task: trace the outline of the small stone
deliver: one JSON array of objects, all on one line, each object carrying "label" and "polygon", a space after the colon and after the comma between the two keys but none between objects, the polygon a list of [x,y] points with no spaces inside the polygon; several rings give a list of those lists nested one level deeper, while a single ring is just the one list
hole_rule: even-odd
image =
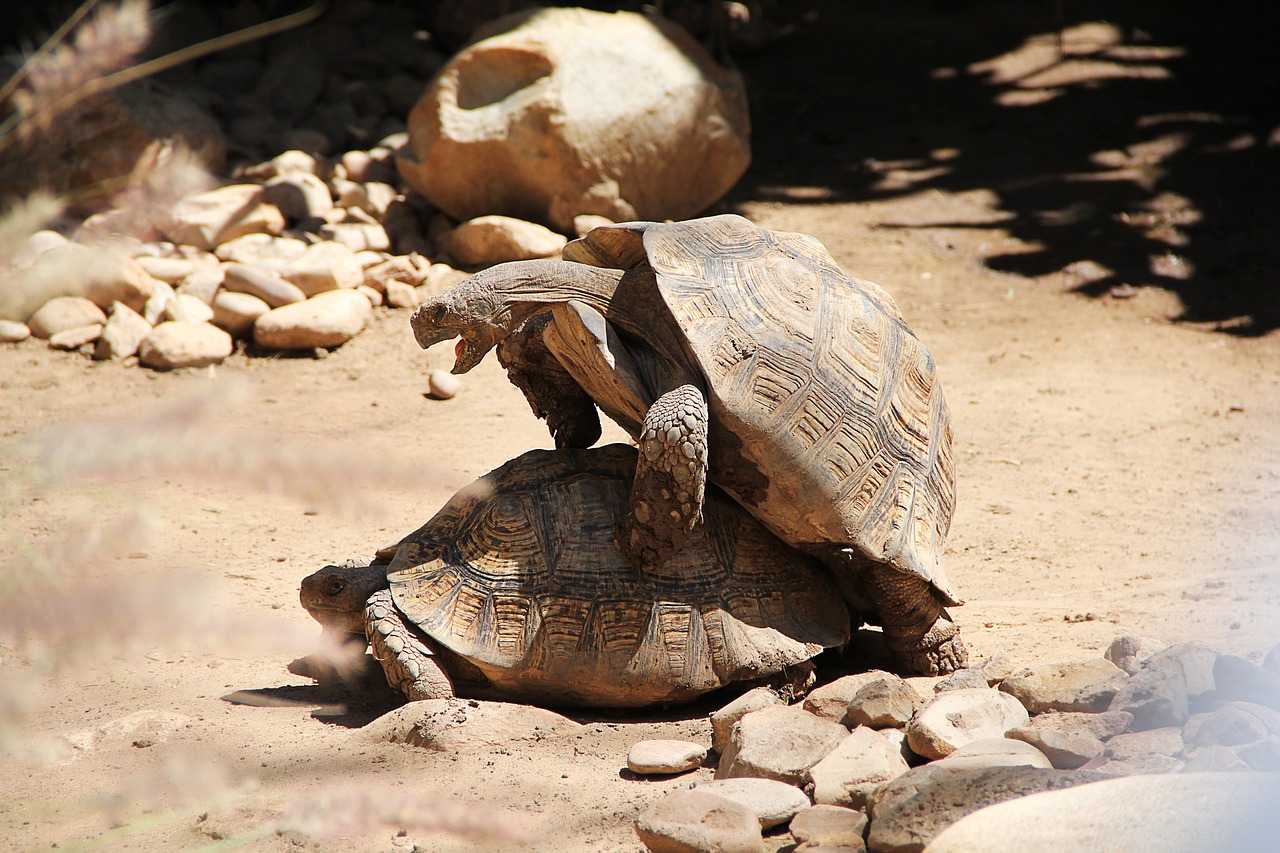
[{"label": "small stone", "polygon": [[397,198],[398,194],[395,188],[385,183],[375,181],[364,183],[348,181],[339,194],[339,202],[343,207],[359,209],[380,220],[387,214],[388,208]]},{"label": "small stone", "polygon": [[897,746],[869,727],[859,725],[833,751],[811,768],[809,772],[814,784],[813,796],[815,803],[860,809],[865,808],[873,792],[882,784],[901,775],[909,769]]},{"label": "small stone", "polygon": [[16,343],[25,340],[31,336],[31,331],[27,324],[12,320],[0,319],[0,343]]},{"label": "small stone", "polygon": [[349,222],[342,222],[323,226],[319,232],[322,237],[343,244],[354,252],[370,250],[375,251],[385,251],[391,248],[391,241],[384,228],[379,223]]},{"label": "small stone", "polygon": [[165,282],[171,285],[175,285],[193,271],[194,265],[192,261],[183,258],[155,257],[147,255],[141,255],[134,258],[135,262],[151,277]]},{"label": "small stone", "polygon": [[152,326],[139,314],[122,303],[114,303],[109,317],[97,342],[94,353],[94,358],[100,360],[120,360],[135,355],[140,345],[152,332]]},{"label": "small stone", "polygon": [[415,309],[420,303],[417,290],[414,286],[395,280],[390,280],[385,283],[386,293],[386,304],[390,307],[400,309]]},{"label": "small stone", "polygon": [[443,294],[458,284],[470,278],[471,274],[454,268],[450,265],[445,263],[432,263],[424,273],[422,283],[419,287],[419,294],[423,301],[432,296]]},{"label": "small stone", "polygon": [[218,246],[213,253],[214,257],[224,263],[239,263],[267,270],[277,271],[291,261],[302,255],[310,244],[298,238],[273,236],[265,233],[255,233],[242,236]]},{"label": "small stone", "polygon": [[327,291],[343,288],[354,288],[364,282],[364,272],[352,251],[341,244],[329,242],[320,242],[308,246],[302,254],[283,265],[279,270],[280,276],[295,285],[308,297]]},{"label": "small stone", "polygon": [[328,185],[313,173],[295,171],[269,179],[265,185],[265,199],[279,208],[286,218],[295,222],[305,222],[309,220],[321,220],[333,210],[334,205]]},{"label": "small stone", "polygon": [[1192,715],[1182,729],[1183,740],[1190,747],[1217,745],[1232,747],[1246,745],[1263,739],[1272,734],[1280,734],[1280,731],[1272,731],[1267,722],[1256,710],[1268,711],[1272,709],[1247,703],[1229,703],[1212,711]]},{"label": "small stone", "polygon": [[1259,704],[1280,711],[1280,674],[1254,664],[1243,658],[1232,655],[1219,655],[1212,668],[1218,697],[1229,700],[1239,700]]},{"label": "small stone", "polygon": [[503,262],[553,257],[559,254],[567,242],[563,236],[537,224],[505,216],[480,216],[462,223],[451,234],[448,243],[449,253],[465,267],[487,267]]},{"label": "small stone", "polygon": [[627,756],[627,766],[632,772],[642,775],[666,775],[686,772],[700,766],[707,754],[707,748],[696,743],[674,740],[644,740],[634,744]]},{"label": "small stone", "polygon": [[982,739],[965,743],[940,761],[950,767],[975,767],[986,768],[993,767],[1026,766],[1050,769],[1052,764],[1048,757],[1036,747],[1027,742],[1006,737]]},{"label": "small stone", "polygon": [[819,804],[800,812],[791,820],[789,828],[794,839],[801,844],[809,843],[822,848],[838,846],[858,847],[863,844],[868,825],[867,817],[863,812],[836,806]]},{"label": "small stone", "polygon": [[794,706],[773,706],[754,711],[743,716],[733,727],[729,743],[722,755],[716,773],[716,779],[747,777],[769,778],[795,785],[803,785],[809,781],[809,770],[834,750],[849,734],[843,725],[814,715]]},{"label": "small stone", "polygon": [[761,686],[748,691],[710,715],[710,721],[712,728],[712,744],[715,751],[722,755],[728,745],[733,725],[748,713],[766,707],[776,706],[785,704],[778,694],[767,687]]},{"label": "small stone", "polygon": [[194,297],[183,294],[176,294],[167,301],[161,317],[166,320],[177,320],[195,322],[210,322],[213,318],[213,310],[211,306]]},{"label": "small stone", "polygon": [[351,150],[344,153],[339,161],[348,180],[355,182],[361,182],[367,180],[368,170],[374,161],[367,151],[361,150]]},{"label": "small stone", "polygon": [[287,281],[276,272],[238,263],[228,263],[223,265],[225,279],[223,287],[227,291],[247,293],[257,297],[273,308],[302,302],[308,297],[295,285]]},{"label": "small stone", "polygon": [[1129,683],[1119,690],[1109,706],[1109,710],[1126,711],[1134,716],[1131,728],[1140,730],[1183,725],[1189,717],[1191,701],[1214,688],[1214,664],[1218,653],[1202,643],[1182,643],[1157,652],[1147,659],[1140,670],[1131,676]]},{"label": "small stone", "polygon": [[1114,638],[1104,653],[1104,657],[1131,675],[1137,672],[1151,655],[1167,647],[1166,643],[1151,638],[1135,635],[1124,635]]},{"label": "small stone", "polygon": [[237,338],[242,338],[250,334],[257,318],[271,310],[270,306],[261,299],[251,294],[225,290],[217,293],[213,303],[213,323]]},{"label": "small stone", "polygon": [[1126,712],[1109,711],[1097,713],[1065,712],[1050,712],[1038,715],[1031,720],[1028,727],[1038,729],[1056,729],[1066,731],[1082,731],[1100,740],[1104,741],[1127,730],[1132,722],[1132,715]]},{"label": "small stone", "polygon": [[574,231],[577,237],[582,238],[593,229],[598,227],[602,227],[614,224],[613,220],[601,215],[587,214],[581,214],[574,217],[573,221]]},{"label": "small stone", "polygon": [[1103,751],[1104,745],[1102,741],[1083,731],[1072,731],[1043,728],[1038,729],[1027,726],[1011,729],[1008,733],[1008,738],[1024,741],[1038,749],[1047,756],[1053,767],[1060,769],[1074,769],[1082,766]]},{"label": "small stone", "polygon": [[1117,735],[1108,742],[1100,753],[1084,765],[1082,769],[1097,770],[1115,775],[1126,775],[1173,772],[1181,767],[1183,762],[1176,757],[1184,750],[1185,745],[1179,728],[1166,727]]},{"label": "small stone", "polygon": [[67,237],[56,231],[46,229],[34,232],[27,238],[25,248],[24,256],[34,257],[45,252],[68,245],[69,241]]},{"label": "small stone", "polygon": [[60,332],[96,324],[101,325],[106,323],[107,317],[101,308],[92,301],[82,297],[64,296],[50,299],[28,319],[26,324],[35,338],[49,339]]},{"label": "small stone", "polygon": [[62,330],[49,337],[48,343],[51,348],[61,350],[75,350],[87,344],[98,340],[104,328],[104,324],[89,324],[87,325]]},{"label": "small stone", "polygon": [[324,292],[304,301],[276,308],[257,318],[254,325],[254,339],[257,344],[268,349],[294,350],[337,347],[361,332],[372,315],[371,303],[361,294],[349,288]]},{"label": "small stone", "polygon": [[937,695],[918,712],[907,727],[908,741],[913,751],[927,758],[935,759],[944,757],[960,746],[971,741],[1003,736],[1008,730],[1029,723],[1029,716],[1025,708],[1013,697],[989,688],[948,691]]},{"label": "small stone", "polygon": [[902,727],[908,723],[920,703],[920,698],[913,688],[901,678],[894,676],[887,676],[872,681],[861,687],[851,700],[846,712],[845,725],[850,727],[867,726],[874,728]]},{"label": "small stone", "polygon": [[667,795],[644,810],[635,821],[635,831],[646,848],[653,853],[697,853],[701,851],[716,851],[720,853],[760,853],[764,844],[757,816],[747,807],[723,797],[695,790],[678,790]]},{"label": "small stone", "polygon": [[225,277],[225,272],[222,266],[216,262],[209,264],[202,264],[195,269],[177,285],[176,292],[180,294],[195,297],[210,306],[222,285]]},{"label": "small stone", "polygon": [[1280,737],[1269,736],[1263,740],[1250,744],[1234,748],[1235,753],[1253,769],[1258,771],[1275,772],[1280,771]]},{"label": "small stone", "polygon": [[423,275],[409,256],[394,256],[384,260],[379,255],[377,260],[372,264],[363,268],[363,283],[384,292],[388,282],[395,281],[416,287],[423,282]]},{"label": "small stone", "polygon": [[384,300],[384,296],[382,292],[368,285],[362,284],[356,288],[357,292],[362,293],[369,301],[372,307],[376,308],[382,306]]},{"label": "small stone", "polygon": [[747,807],[757,816],[762,830],[787,823],[797,813],[810,807],[809,798],[798,788],[776,780],[753,778],[735,778],[699,783],[693,790],[719,795]]},{"label": "small stone", "polygon": [[281,234],[286,224],[283,215],[278,208],[265,202],[263,187],[256,184],[233,184],[186,197],[175,205],[160,225],[166,237],[174,242],[196,246],[203,249],[212,249],[239,236],[251,233]]},{"label": "small stone", "polygon": [[1127,683],[1128,675],[1110,661],[1095,659],[1083,661],[1067,661],[1044,664],[1020,670],[1005,678],[1000,684],[999,689],[1019,700],[1031,715],[1051,711],[1093,712],[1106,710],[1117,691]]},{"label": "small stone", "polygon": [[139,347],[138,353],[140,364],[158,369],[204,366],[219,363],[232,353],[233,345],[232,338],[225,331],[206,323],[171,321],[157,325]]},{"label": "small stone", "polygon": [[995,686],[1005,679],[1019,668],[1011,658],[1003,653],[995,653],[982,661],[975,667],[982,672],[987,680],[988,686]]},{"label": "small stone", "polygon": [[461,389],[461,379],[445,370],[434,369],[429,371],[427,376],[428,386],[428,396],[433,399],[442,400],[452,399]]},{"label": "small stone", "polygon": [[1243,760],[1230,748],[1216,744],[1195,749],[1186,756],[1186,762],[1178,772],[1183,773],[1232,771],[1251,770],[1250,766]]},{"label": "small stone", "polygon": [[862,687],[874,681],[894,675],[878,669],[867,672],[844,676],[834,681],[816,688],[807,695],[803,703],[803,708],[810,713],[838,722],[845,718],[849,705]]},{"label": "small stone", "polygon": [[157,280],[154,285],[154,290],[144,305],[140,313],[148,323],[155,325],[161,321],[170,302],[176,297],[176,293],[168,283]]},{"label": "small stone", "polygon": [[985,688],[991,685],[982,670],[975,668],[964,668],[956,671],[936,683],[933,688],[935,693],[947,692],[951,690]]}]

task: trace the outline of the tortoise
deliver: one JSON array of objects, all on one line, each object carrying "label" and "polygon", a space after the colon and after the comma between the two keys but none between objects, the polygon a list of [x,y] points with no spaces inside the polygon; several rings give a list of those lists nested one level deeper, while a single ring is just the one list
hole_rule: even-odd
[{"label": "tortoise", "polygon": [[566,706],[637,707],[686,701],[730,683],[770,679],[803,681],[813,671],[808,659],[849,639],[849,614],[821,563],[785,545],[727,497],[708,493],[702,523],[680,552],[656,571],[640,574],[613,546],[613,529],[626,504],[638,453],[631,446],[617,444],[583,450],[533,450],[505,464],[457,493],[431,520],[393,546],[381,550],[369,566],[327,566],[302,581],[300,602],[328,631],[365,634],[391,685],[415,700],[460,695]]},{"label": "tortoise", "polygon": [[630,433],[642,450],[627,512],[618,523],[617,546],[638,566],[650,570],[678,551],[696,526],[708,477],[787,543],[824,561],[857,617],[883,626],[887,645],[900,671],[939,675],[964,666],[968,656],[946,607],[960,605],[940,559],[955,503],[951,422],[932,358],[884,289],[845,274],[819,241],[806,235],[770,231],[732,214],[680,222],[634,222],[599,227],[565,247],[562,260],[517,261],[492,267],[419,306],[411,320],[417,342],[424,348],[458,336],[454,373],[470,371],[492,348],[561,447],[589,446],[600,437],[598,407]]}]

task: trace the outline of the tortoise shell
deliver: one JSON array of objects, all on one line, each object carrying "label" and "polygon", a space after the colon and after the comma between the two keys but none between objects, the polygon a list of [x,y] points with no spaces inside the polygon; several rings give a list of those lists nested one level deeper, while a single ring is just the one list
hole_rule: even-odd
[{"label": "tortoise shell", "polygon": [[428,523],[401,541],[386,571],[396,608],[448,654],[447,669],[469,668],[492,688],[477,693],[553,704],[625,707],[686,700],[731,682],[769,676],[849,639],[848,612],[820,564],[783,544],[733,502],[721,496],[710,496],[702,526],[684,550],[656,572],[639,573],[626,562],[613,544],[614,524],[626,507],[637,451],[621,444],[586,450],[532,451],[510,461],[458,493]]},{"label": "tortoise shell", "polygon": [[[930,353],[907,325],[890,296],[878,286],[846,275],[819,241],[806,235],[769,231],[733,214],[675,223],[629,223],[598,228],[566,247],[565,260],[621,269],[652,268],[657,292],[670,315],[674,334],[654,334],[660,347],[674,337],[684,359],[705,377],[710,417],[710,478],[788,543],[814,554],[842,547],[928,581],[945,604],[959,604],[940,560],[955,500],[950,416]],[[642,298],[619,292],[618,299]]]}]

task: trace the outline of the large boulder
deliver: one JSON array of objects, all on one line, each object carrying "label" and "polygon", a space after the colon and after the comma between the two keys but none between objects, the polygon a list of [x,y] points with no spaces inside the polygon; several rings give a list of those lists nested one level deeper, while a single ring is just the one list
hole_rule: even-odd
[{"label": "large boulder", "polygon": [[459,221],[494,213],[540,222],[572,234],[575,215],[596,213],[616,221],[690,218],[717,200],[738,180],[749,164],[749,118],[741,77],[716,65],[704,49],[673,23],[628,12],[610,14],[581,9],[551,8],[522,11],[494,22],[438,73],[408,116],[409,140],[397,161],[404,179],[437,206]]}]

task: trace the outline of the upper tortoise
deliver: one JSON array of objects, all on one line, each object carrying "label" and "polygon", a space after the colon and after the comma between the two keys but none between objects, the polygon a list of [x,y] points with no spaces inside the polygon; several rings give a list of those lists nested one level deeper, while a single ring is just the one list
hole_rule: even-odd
[{"label": "upper tortoise", "polygon": [[959,605],[940,558],[954,506],[951,420],[930,355],[881,287],[846,275],[816,238],[764,229],[737,215],[668,223],[636,222],[600,227],[566,246],[562,260],[521,261],[495,266],[419,306],[411,321],[423,348],[458,336],[454,373],[468,372],[493,348],[537,415],[546,419],[558,446],[588,447],[601,435],[597,406],[633,435],[642,450],[626,512],[617,525],[617,545],[634,564],[652,568],[680,549],[698,522],[708,477],[789,544],[822,559],[856,614],[882,626],[897,666],[908,672],[938,674],[964,666],[968,656],[945,607]]}]

